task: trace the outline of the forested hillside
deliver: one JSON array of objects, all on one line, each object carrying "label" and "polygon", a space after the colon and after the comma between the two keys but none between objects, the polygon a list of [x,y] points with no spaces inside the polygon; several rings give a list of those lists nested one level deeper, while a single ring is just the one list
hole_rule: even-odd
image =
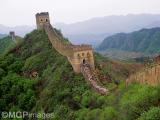
[{"label": "forested hillside", "polygon": [[[105,58],[100,55],[95,53],[95,61],[98,75],[100,79],[100,83],[110,90],[110,94],[107,96],[103,96],[95,92],[87,83],[81,74],[75,74],[73,71],[71,66],[65,57],[62,56],[53,49],[51,44],[49,41],[47,36],[44,31],[40,30],[34,30],[34,31],[26,35],[23,42],[15,47],[9,50],[4,56],[0,57],[0,111],[21,111],[38,112],[53,113],[54,115],[53,120],[133,120],[137,119],[142,120],[146,120],[151,118],[155,120],[160,117],[160,110],[159,106],[160,100],[160,87],[152,87],[145,85],[133,84],[127,87],[125,85],[125,80],[128,76],[141,67],[141,65],[137,64],[130,64],[112,61],[107,58]],[[62,36],[62,35],[58,30],[57,32]]]},{"label": "forested hillside", "polygon": [[130,33],[119,33],[115,35],[108,37],[105,39],[104,40],[98,48],[98,50],[103,51],[110,49],[126,51],[133,52],[138,52],[142,53],[151,54],[159,53],[160,51],[160,28],[153,28],[151,29],[142,29],[142,30]]},{"label": "forested hillside", "polygon": [[9,37],[7,37],[0,39],[0,54],[4,52],[6,50],[10,48],[14,45],[16,44],[12,41],[11,37],[7,36]]},{"label": "forested hillside", "polygon": [[[7,50],[8,50],[15,47],[16,46],[16,44],[19,44],[20,42],[22,42],[22,38],[19,37],[17,36],[15,39],[15,42],[11,39],[11,37],[8,36],[1,39],[0,39],[0,54],[4,53],[4,52],[7,52]],[[16,42],[16,43],[15,43]]]}]

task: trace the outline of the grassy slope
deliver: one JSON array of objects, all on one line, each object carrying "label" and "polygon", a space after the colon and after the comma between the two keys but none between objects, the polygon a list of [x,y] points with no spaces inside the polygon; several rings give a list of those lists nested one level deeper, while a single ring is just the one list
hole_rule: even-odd
[{"label": "grassy slope", "polygon": [[[145,86],[134,85],[126,89],[123,81],[122,81],[119,87],[108,96],[102,96],[94,92],[86,82],[81,74],[78,75],[74,73],[71,66],[65,57],[62,56],[54,50],[49,42],[47,35],[42,31],[34,31],[26,36],[25,41],[21,44],[16,47],[3,57],[0,58],[0,99],[0,103],[6,103],[4,104],[0,104],[0,108],[3,110],[25,110],[35,112],[39,112],[43,111],[47,113],[54,112],[56,120],[70,120],[75,119],[84,120],[94,120],[92,119],[101,120],[105,119],[110,120],[118,119],[121,120],[124,118],[131,120],[139,117],[142,112],[140,111],[138,117],[133,108],[131,107],[128,112],[131,114],[126,113],[126,109],[132,105],[141,108],[140,104],[144,102],[144,97],[141,101],[141,97],[142,92],[146,92],[145,96],[145,100],[151,99],[153,102],[147,101],[145,102],[148,106],[144,109],[147,110],[152,106],[157,106],[157,99],[159,99],[158,93],[156,88]],[[96,64],[100,77],[104,75],[108,77],[100,83],[112,89],[116,87],[115,84],[106,82],[110,79],[113,80],[123,80],[136,69],[136,66],[128,64],[121,63],[114,61],[109,60],[95,53]],[[38,73],[38,77],[29,77],[34,70]],[[127,98],[131,95],[129,99]],[[13,98],[10,100],[8,99]]]}]

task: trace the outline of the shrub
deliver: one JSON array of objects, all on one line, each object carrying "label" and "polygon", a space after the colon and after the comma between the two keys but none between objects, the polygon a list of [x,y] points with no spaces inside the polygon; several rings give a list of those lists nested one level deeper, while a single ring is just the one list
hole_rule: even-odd
[{"label": "shrub", "polygon": [[120,102],[120,108],[121,106],[120,112],[121,110],[122,119],[131,120],[138,118],[142,113],[148,110],[149,110],[149,108],[154,106],[158,104],[158,101],[160,98],[159,92],[157,88],[155,87],[151,87],[143,85],[133,85],[128,87],[130,87],[130,88],[123,96]]},{"label": "shrub", "polygon": [[159,120],[160,118],[160,107],[154,107],[152,108],[148,111],[143,113],[138,120]]}]

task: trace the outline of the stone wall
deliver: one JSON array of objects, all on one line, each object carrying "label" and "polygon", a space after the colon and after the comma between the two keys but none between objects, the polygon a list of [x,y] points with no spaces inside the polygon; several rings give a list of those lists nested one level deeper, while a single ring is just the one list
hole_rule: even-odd
[{"label": "stone wall", "polygon": [[80,67],[81,65],[84,60],[90,63],[91,68],[94,69],[94,60],[92,46],[90,45],[84,45],[86,44],[78,45],[66,44],[63,42],[63,38],[58,35],[55,31],[51,24],[50,23],[49,16],[48,12],[44,12],[42,13],[37,13],[36,15],[37,29],[44,29],[47,34],[49,39],[52,44],[53,47],[62,55],[67,57],[73,68],[73,69],[76,73],[80,73],[81,72]]},{"label": "stone wall", "polygon": [[67,57],[69,62],[70,62],[73,68],[74,72],[78,73],[82,73],[83,74],[85,78],[97,92],[105,95],[108,94],[108,90],[98,85],[97,84],[97,78],[93,73],[93,72],[95,68],[94,63],[94,59],[92,47],[91,45],[78,45],[66,44],[63,42],[63,38],[58,35],[52,26],[49,22],[49,14],[47,13],[38,13],[37,15],[36,13],[37,29],[44,29],[47,34],[49,39],[52,44],[53,47],[62,55]]},{"label": "stone wall", "polygon": [[133,83],[133,82],[137,82],[143,84],[153,85],[154,86],[160,84],[160,65],[158,64],[156,64],[150,68],[149,67],[137,72],[137,73],[134,74],[129,77],[126,81],[126,83],[127,85]]}]

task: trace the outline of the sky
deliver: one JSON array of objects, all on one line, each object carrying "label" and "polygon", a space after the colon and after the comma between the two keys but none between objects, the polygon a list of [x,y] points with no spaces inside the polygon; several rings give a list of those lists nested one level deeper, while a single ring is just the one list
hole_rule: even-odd
[{"label": "sky", "polygon": [[49,12],[51,21],[52,21],[52,24],[63,22],[64,23],[73,23],[77,22],[82,21],[96,17],[100,17],[112,15],[121,15],[134,14],[149,13],[156,14],[160,14],[160,0],[0,0],[0,16],[1,14],[0,20],[0,24],[8,26],[30,25],[35,25],[35,14],[38,12]]}]

